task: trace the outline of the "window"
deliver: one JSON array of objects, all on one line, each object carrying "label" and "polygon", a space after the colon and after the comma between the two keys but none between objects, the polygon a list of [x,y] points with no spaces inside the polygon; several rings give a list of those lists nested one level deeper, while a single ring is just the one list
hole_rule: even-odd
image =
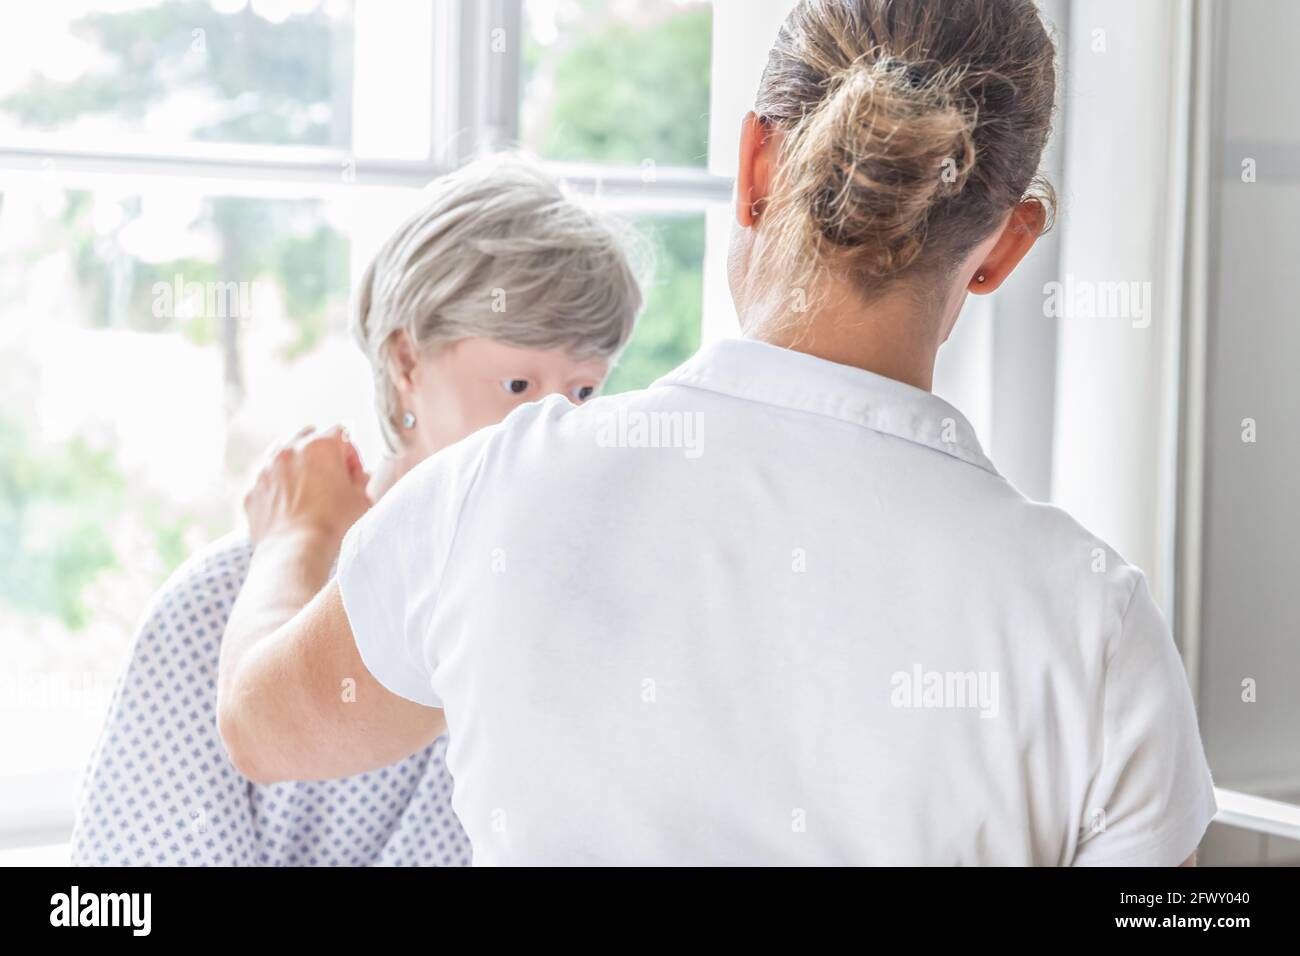
[{"label": "window", "polygon": [[530,150],[548,159],[655,166],[704,167],[708,160],[708,142],[712,12],[708,3],[690,0],[527,0],[525,7],[524,91],[521,106],[521,140]]},{"label": "window", "polygon": [[[36,670],[45,680],[23,681],[18,699],[44,709],[35,723],[4,721],[0,736],[7,773],[59,769],[74,751],[87,750],[108,681],[153,590],[186,554],[229,529],[241,481],[265,446],[303,418],[354,413],[355,402],[339,400],[338,380],[355,383],[354,395],[366,395],[366,372],[339,336],[346,319],[349,215],[336,201],[209,195],[179,181],[131,188],[64,189],[53,183],[6,191],[0,214],[0,323],[7,330],[0,344],[0,488],[0,525],[0,599],[6,672]],[[59,714],[73,698],[78,717]]]},{"label": "window", "polygon": [[410,0],[372,5],[336,0],[63,0],[27,10],[24,29],[0,36],[0,423],[0,790],[0,846],[67,837],[78,782],[134,628],[157,586],[197,547],[234,528],[242,485],[267,445],[306,422],[348,421],[367,455],[378,453],[368,368],[346,334],[350,281],[415,202],[424,183],[482,150],[518,143],[551,163],[557,177],[632,223],[651,243],[656,264],[638,331],[606,388],[615,391],[645,386],[691,354],[700,342],[706,257],[717,258],[714,232],[705,224],[729,199],[730,180],[708,172],[713,7],[700,1]]},{"label": "window", "polygon": [[22,29],[9,30],[4,41],[5,81],[0,97],[0,131],[5,137],[46,135],[65,143],[106,143],[175,148],[188,142],[350,147],[351,141],[354,20],[351,0],[308,2],[293,0],[191,0],[129,4],[68,0],[40,5],[24,12]]}]

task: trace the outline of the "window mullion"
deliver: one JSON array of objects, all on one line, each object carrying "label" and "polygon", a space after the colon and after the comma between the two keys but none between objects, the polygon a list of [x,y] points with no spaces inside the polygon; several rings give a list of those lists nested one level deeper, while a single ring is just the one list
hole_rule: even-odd
[{"label": "window mullion", "polygon": [[522,0],[455,0],[456,84],[448,99],[454,112],[454,132],[450,147],[444,154],[452,165],[458,165],[480,154],[512,146],[517,142],[523,29]]}]

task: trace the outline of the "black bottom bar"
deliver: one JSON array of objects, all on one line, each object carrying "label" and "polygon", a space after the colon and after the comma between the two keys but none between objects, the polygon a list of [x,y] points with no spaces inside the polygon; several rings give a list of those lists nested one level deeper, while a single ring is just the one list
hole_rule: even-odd
[{"label": "black bottom bar", "polygon": [[1066,943],[1099,935],[1177,940],[1198,936],[1229,944],[1245,933],[1277,933],[1296,928],[1297,873],[1285,869],[1073,870],[1069,871],[909,869],[901,870],[359,870],[82,870],[70,869],[0,869],[0,907],[6,930],[98,942],[100,937],[196,942],[288,940],[296,944],[417,940],[436,949],[467,933],[486,943],[513,929],[555,943],[590,934],[613,919],[631,936],[652,940],[680,926],[697,938],[762,939],[770,932],[806,934],[805,943],[833,928],[862,941],[903,934],[922,946],[945,939]]}]

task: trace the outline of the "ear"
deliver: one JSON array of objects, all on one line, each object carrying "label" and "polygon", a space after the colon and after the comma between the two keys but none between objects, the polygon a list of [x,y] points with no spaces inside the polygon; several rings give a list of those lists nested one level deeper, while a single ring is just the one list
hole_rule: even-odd
[{"label": "ear", "polygon": [[742,119],[736,187],[736,220],[742,228],[751,228],[758,222],[770,193],[776,169],[779,135],[770,124],[751,111]]},{"label": "ear", "polygon": [[996,241],[983,257],[969,279],[967,287],[968,291],[975,294],[985,294],[996,290],[1012,272],[1032,247],[1042,233],[1046,220],[1046,210],[1042,203],[1034,199],[1021,201],[1013,208],[1006,223]]},{"label": "ear", "polygon": [[394,386],[401,394],[409,393],[414,387],[413,377],[418,361],[418,355],[409,335],[403,330],[397,330],[390,335],[387,342],[386,355],[387,371]]}]

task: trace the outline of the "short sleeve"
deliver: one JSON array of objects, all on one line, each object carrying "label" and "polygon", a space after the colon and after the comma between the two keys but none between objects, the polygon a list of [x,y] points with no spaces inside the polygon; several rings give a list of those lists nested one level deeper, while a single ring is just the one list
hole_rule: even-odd
[{"label": "short sleeve", "polygon": [[486,434],[481,432],[436,454],[403,476],[383,498],[349,530],[342,544],[336,578],[360,658],[374,677],[391,692],[428,707],[443,706],[431,687],[436,660],[428,644],[429,628],[450,551],[464,503],[475,478]]},{"label": "short sleeve", "polygon": [[1217,809],[1187,679],[1169,630],[1140,572],[1134,572],[1137,578],[1105,669],[1102,755],[1100,767],[1092,781],[1074,866],[1175,866],[1186,860],[1195,850]]}]

